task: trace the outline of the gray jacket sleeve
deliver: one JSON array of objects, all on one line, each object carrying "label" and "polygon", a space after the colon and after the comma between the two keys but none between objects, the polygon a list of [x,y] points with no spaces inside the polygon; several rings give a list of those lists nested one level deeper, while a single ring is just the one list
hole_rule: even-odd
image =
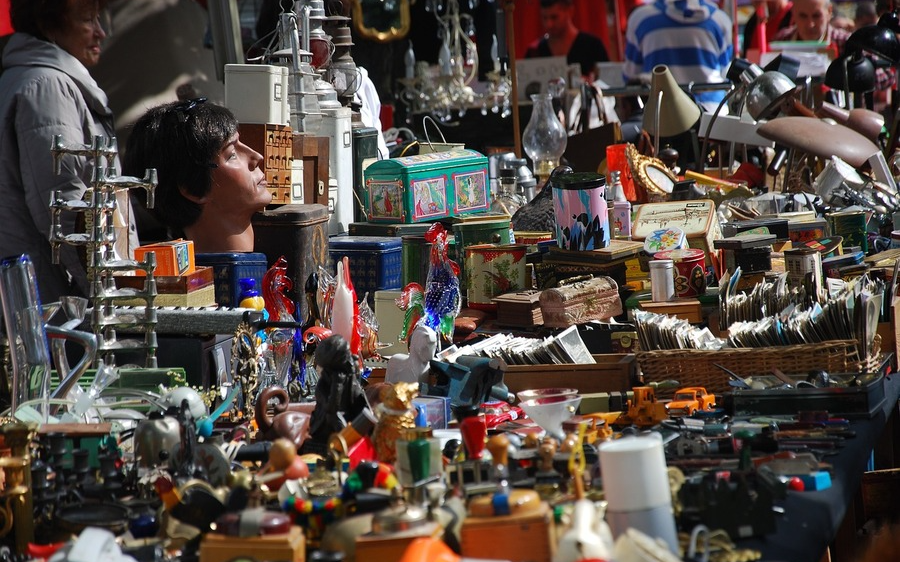
[{"label": "gray jacket sleeve", "polygon": [[[18,96],[15,113],[16,133],[20,151],[19,158],[28,212],[38,229],[49,237],[51,220],[48,206],[52,190],[60,190],[64,199],[73,200],[82,198],[93,166],[85,157],[67,155],[62,158],[60,175],[55,173],[51,148],[54,135],[61,135],[64,143],[74,145],[90,143],[93,133],[93,120],[79,89],[61,73],[42,77],[30,83]],[[85,293],[89,294],[86,273],[73,247],[64,245],[60,262]],[[62,213],[63,233],[74,233],[76,214]]]}]

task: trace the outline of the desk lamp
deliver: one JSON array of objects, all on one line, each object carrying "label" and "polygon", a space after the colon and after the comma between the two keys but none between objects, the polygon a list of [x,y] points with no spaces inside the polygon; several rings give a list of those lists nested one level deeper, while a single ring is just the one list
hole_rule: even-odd
[{"label": "desk lamp", "polygon": [[[737,99],[737,123],[755,124],[756,122],[767,119],[777,114],[781,107],[798,89],[792,80],[777,70],[765,70],[754,64],[749,64],[737,58],[729,69],[728,74],[731,78],[740,70],[738,85],[727,93],[707,123],[698,171],[703,172],[702,166],[707,151],[710,134],[723,106],[731,99]],[[753,123],[749,123],[742,118],[745,109]]]},{"label": "desk lamp", "polygon": [[830,88],[838,90],[844,93],[846,97],[846,103],[849,109],[860,104],[859,95],[874,92],[876,79],[874,63],[859,50],[851,54],[846,54],[837,58],[829,64],[825,76],[824,84]]},{"label": "desk lamp", "polygon": [[674,137],[690,131],[698,121],[702,112],[699,106],[678,84],[666,65],[657,65],[652,69],[651,82],[651,92],[648,102],[644,108],[643,123],[642,128],[654,137],[654,154],[659,155],[659,137]]}]

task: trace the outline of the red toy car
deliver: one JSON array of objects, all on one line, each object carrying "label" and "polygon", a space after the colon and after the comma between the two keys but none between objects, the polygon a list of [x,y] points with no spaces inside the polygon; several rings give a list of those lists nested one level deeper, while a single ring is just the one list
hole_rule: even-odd
[{"label": "red toy car", "polygon": [[494,428],[503,423],[521,418],[524,414],[522,409],[518,406],[514,406],[502,401],[492,401],[481,404],[481,408],[485,415],[486,424],[488,429]]}]

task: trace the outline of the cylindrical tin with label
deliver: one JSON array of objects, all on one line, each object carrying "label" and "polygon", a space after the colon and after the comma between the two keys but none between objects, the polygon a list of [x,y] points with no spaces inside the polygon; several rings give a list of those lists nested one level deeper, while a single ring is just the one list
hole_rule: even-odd
[{"label": "cylindrical tin with label", "polygon": [[784,251],[785,269],[792,285],[799,286],[809,275],[817,290],[822,289],[822,277],[823,273],[821,253],[816,249],[805,247],[789,249]]},{"label": "cylindrical tin with label", "polygon": [[[674,264],[674,276],[675,296],[682,298],[698,296],[706,292],[706,282],[704,265],[705,259],[705,251],[698,249],[681,249],[664,251],[656,253],[654,257],[657,260],[672,260]],[[651,270],[651,284],[653,283]]]},{"label": "cylindrical tin with label", "polygon": [[580,172],[560,175],[551,179],[552,191],[556,228],[556,239],[560,248],[579,251],[606,248],[610,242],[609,219],[607,203],[605,198],[606,184],[605,175],[589,172]]},{"label": "cylindrical tin with label", "polygon": [[527,246],[519,244],[496,245],[492,244],[473,245],[465,249],[466,258],[465,260],[468,307],[480,309],[495,309],[496,305],[492,301],[493,297],[510,292],[530,288],[530,278],[526,277],[526,260]]}]

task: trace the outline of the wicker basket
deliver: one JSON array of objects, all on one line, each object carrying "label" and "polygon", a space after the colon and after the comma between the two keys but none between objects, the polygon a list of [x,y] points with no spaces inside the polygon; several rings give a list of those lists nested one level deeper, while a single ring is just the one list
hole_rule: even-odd
[{"label": "wicker basket", "polygon": [[[845,373],[868,369],[868,362],[859,363],[855,340],[840,340],[811,344],[758,348],[726,349],[715,351],[683,350],[669,350],[637,352],[636,359],[645,383],[677,380],[680,386],[701,386],[710,392],[718,394],[730,391],[729,377],[717,364],[727,368],[743,377],[771,374],[771,368],[777,368],[787,374],[806,373],[811,370],[822,369],[832,373]],[[666,389],[655,392],[659,398],[670,399],[676,389]]]}]

